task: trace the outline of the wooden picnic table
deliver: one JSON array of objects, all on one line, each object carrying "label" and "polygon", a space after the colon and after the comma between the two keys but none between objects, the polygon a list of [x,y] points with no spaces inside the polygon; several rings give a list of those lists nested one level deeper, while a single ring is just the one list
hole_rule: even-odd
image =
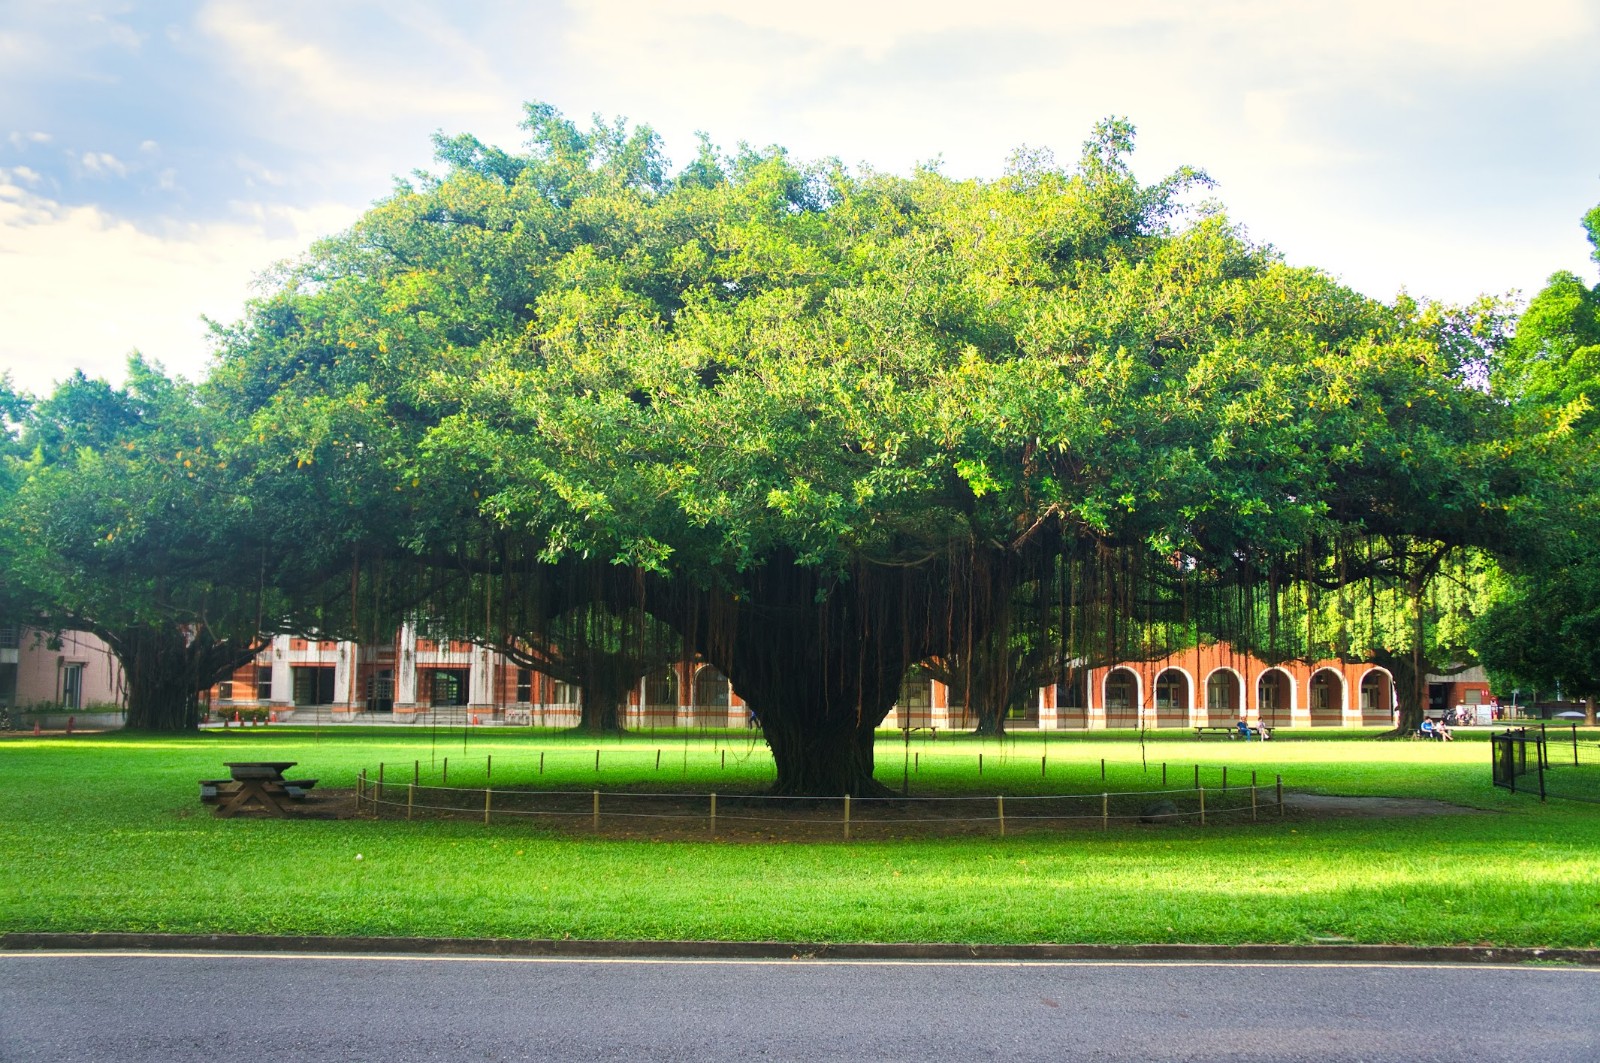
[{"label": "wooden picnic table", "polygon": [[286,780],[283,774],[298,762],[225,762],[231,773],[230,780],[201,780],[202,800],[207,800],[208,795],[218,803],[214,815],[220,818],[230,818],[242,811],[260,811],[276,817],[285,817],[291,814],[285,802],[302,798],[305,790],[315,785],[315,780]]}]

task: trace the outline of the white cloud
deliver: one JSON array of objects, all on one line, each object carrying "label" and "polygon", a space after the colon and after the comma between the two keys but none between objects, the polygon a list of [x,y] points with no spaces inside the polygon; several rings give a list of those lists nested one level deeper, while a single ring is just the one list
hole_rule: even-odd
[{"label": "white cloud", "polygon": [[348,225],[358,211],[348,206],[328,205],[305,209],[261,209],[251,221],[174,226],[166,233],[145,232],[92,206],[68,207],[0,182],[0,292],[4,292],[6,329],[0,333],[0,370],[9,371],[19,386],[43,392],[75,369],[117,380],[122,376],[126,355],[136,348],[175,371],[192,377],[202,373],[210,351],[202,314],[227,321],[240,315],[255,277],[274,262],[301,253],[314,238]]},{"label": "white cloud", "polygon": [[113,155],[105,152],[85,152],[79,157],[79,161],[84,170],[90,174],[96,176],[113,175],[121,177],[128,175],[128,167]]},{"label": "white cloud", "polygon": [[297,33],[243,3],[216,2],[207,5],[197,16],[198,27],[231,53],[231,60],[242,76],[276,92],[291,93],[294,102],[338,115],[342,119],[355,117],[391,119],[400,114],[492,113],[506,104],[492,92],[418,77],[414,65],[384,61],[363,64],[350,52],[341,53],[309,37],[302,28]]},{"label": "white cloud", "polygon": [[50,134],[38,131],[13,131],[8,136],[8,141],[15,149],[24,150],[30,145],[48,143],[53,139]]}]

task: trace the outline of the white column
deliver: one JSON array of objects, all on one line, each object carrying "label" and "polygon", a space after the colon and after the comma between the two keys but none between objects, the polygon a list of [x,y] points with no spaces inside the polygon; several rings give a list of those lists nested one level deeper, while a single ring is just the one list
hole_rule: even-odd
[{"label": "white column", "polygon": [[353,688],[353,679],[356,674],[359,648],[355,642],[341,641],[337,647],[334,666],[334,704],[351,708],[361,694]]},{"label": "white column", "polygon": [[273,639],[271,651],[272,691],[272,704],[293,704],[294,697],[291,666],[289,656],[290,637],[286,635],[276,635]]},{"label": "white column", "polygon": [[414,625],[408,622],[401,627],[397,657],[395,663],[395,674],[394,697],[396,706],[414,706],[417,701],[417,675],[415,659],[416,630]]},{"label": "white column", "polygon": [[469,690],[468,694],[469,706],[474,709],[486,710],[493,708],[493,664],[488,649],[483,647],[474,647],[471,654],[469,669]]}]

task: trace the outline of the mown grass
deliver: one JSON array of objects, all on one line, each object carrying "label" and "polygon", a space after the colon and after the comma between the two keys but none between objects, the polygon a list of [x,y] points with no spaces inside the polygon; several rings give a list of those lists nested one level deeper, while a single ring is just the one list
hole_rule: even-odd
[{"label": "mown grass", "polygon": [[1283,737],[1267,744],[1122,734],[980,741],[964,737],[886,736],[879,742],[879,778],[896,789],[909,777],[911,793],[1025,794],[1159,789],[1163,762],[1172,787],[1190,785],[1196,763],[1212,787],[1223,764],[1241,781],[1253,770],[1264,785],[1281,772],[1288,787],[1341,794],[1435,798],[1484,810],[1481,814],[1390,819],[1296,819],[975,837],[777,844],[589,839],[524,822],[213,819],[197,799],[196,779],[224,775],[224,760],[294,760],[325,787],[350,787],[362,769],[437,780],[448,755],[451,785],[481,786],[492,755],[494,785],[734,793],[770,782],[771,761],[748,733],[638,735],[621,741],[504,731],[303,731],[275,728],[168,739],[110,735],[0,741],[0,931],[135,931],[518,937],[764,939],[807,941],[1103,942],[1305,942],[1320,937],[1416,944],[1600,946],[1600,805],[1532,800],[1491,789],[1484,740],[1469,733],[1453,744],[1377,741],[1349,734]]}]

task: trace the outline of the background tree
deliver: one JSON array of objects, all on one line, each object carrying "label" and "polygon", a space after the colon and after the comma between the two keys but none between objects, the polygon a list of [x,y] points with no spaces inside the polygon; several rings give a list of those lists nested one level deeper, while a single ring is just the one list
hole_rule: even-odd
[{"label": "background tree", "polygon": [[[1519,549],[1508,554],[1506,577],[1498,583],[1493,607],[1475,629],[1473,642],[1499,683],[1549,691],[1559,689],[1586,700],[1586,721],[1592,724],[1600,682],[1600,496],[1600,296],[1600,284],[1588,286],[1574,273],[1560,270],[1530,302],[1494,368],[1493,387],[1516,412],[1520,433],[1552,437],[1548,466],[1556,473],[1547,492],[1518,515]],[[1595,262],[1600,263],[1600,209],[1597,205],[1584,218]]]},{"label": "background tree", "polygon": [[275,595],[265,586],[243,509],[226,487],[227,469],[213,442],[222,435],[196,399],[193,389],[135,355],[129,361],[128,384],[120,389],[75,374],[27,412],[21,444],[29,457],[10,463],[16,490],[2,518],[7,584],[27,595],[24,622],[46,631],[87,630],[104,639],[122,667],[127,699],[127,726],[134,730],[177,731],[198,727],[200,693],[259,652]]}]

